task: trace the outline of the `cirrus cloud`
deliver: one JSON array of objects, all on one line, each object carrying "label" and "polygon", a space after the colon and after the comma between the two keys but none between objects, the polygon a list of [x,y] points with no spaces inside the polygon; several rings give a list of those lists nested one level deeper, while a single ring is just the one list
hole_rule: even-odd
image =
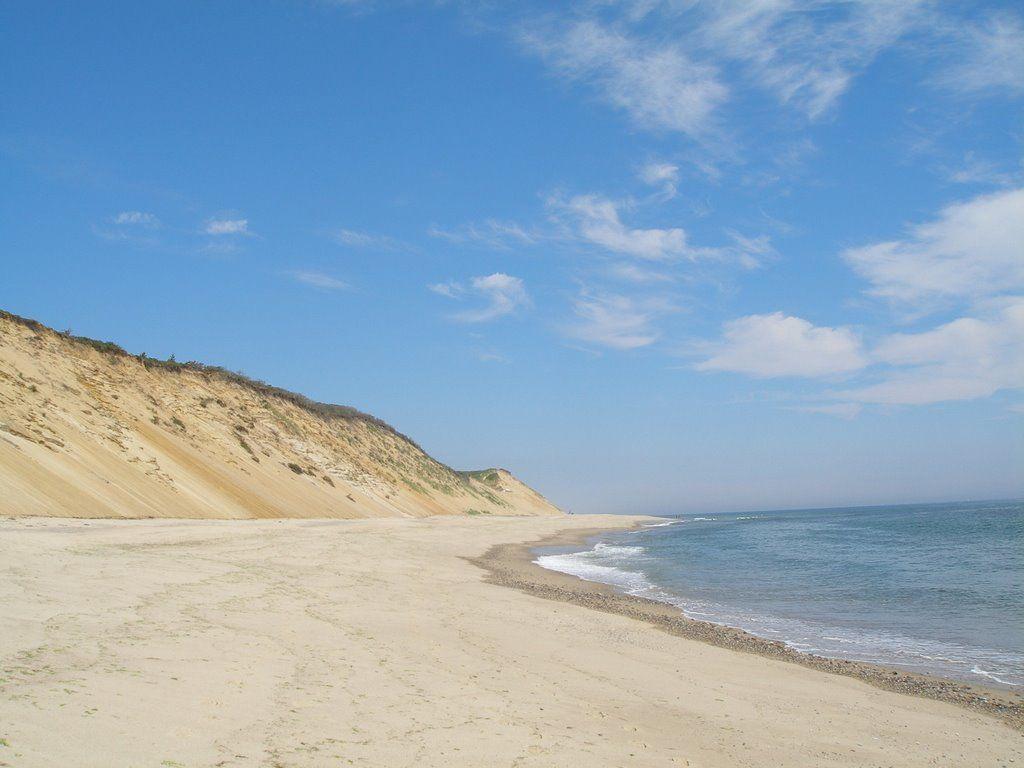
[{"label": "cirrus cloud", "polygon": [[573,300],[573,310],[576,320],[563,328],[565,335],[578,340],[618,350],[629,350],[648,346],[656,341],[660,334],[655,325],[656,319],[676,309],[671,303],[660,297],[639,298],[615,293],[595,293],[585,289]]},{"label": "cirrus cloud", "polygon": [[695,62],[677,46],[659,43],[612,28],[594,18],[580,21],[533,26],[520,32],[519,41],[527,51],[540,57],[558,75],[572,81],[583,82],[596,91],[603,100],[625,113],[635,125],[646,129],[675,131],[698,137],[705,136],[712,125],[713,112],[726,98],[728,90],[719,80],[716,69],[712,66]]},{"label": "cirrus cloud", "polygon": [[450,299],[461,299],[469,297],[476,297],[484,300],[484,306],[452,314],[452,319],[462,322],[471,323],[487,322],[508,315],[529,304],[529,297],[522,279],[502,273],[494,273],[490,275],[474,277],[470,279],[468,286],[455,281],[428,285],[429,290]]},{"label": "cirrus cloud", "polygon": [[640,179],[647,185],[658,188],[660,196],[666,200],[674,198],[678,192],[679,172],[679,167],[675,164],[663,162],[649,162],[642,167],[639,172]]},{"label": "cirrus cloud", "polygon": [[346,290],[350,288],[349,284],[339,279],[321,272],[304,270],[297,270],[289,273],[292,278],[298,282],[317,288],[324,290]]},{"label": "cirrus cloud", "polygon": [[957,42],[961,53],[936,81],[939,85],[962,94],[969,93],[984,95],[999,93],[1019,94],[1024,91],[1024,18],[1009,11],[989,13],[975,24],[951,23],[946,24],[948,36]]}]

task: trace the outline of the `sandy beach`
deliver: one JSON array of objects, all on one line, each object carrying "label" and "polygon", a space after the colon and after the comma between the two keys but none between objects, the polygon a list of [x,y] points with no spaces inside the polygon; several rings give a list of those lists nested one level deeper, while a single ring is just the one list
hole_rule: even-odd
[{"label": "sandy beach", "polygon": [[611,765],[752,766],[1006,766],[1024,761],[1024,736],[1001,719],[956,704],[888,691],[858,679],[674,635],[635,617],[545,598],[495,583],[494,573],[472,562],[500,545],[530,542],[564,531],[632,525],[636,517],[450,518],[314,521],[69,520],[26,518],[0,521],[0,765],[11,766],[551,766]]}]

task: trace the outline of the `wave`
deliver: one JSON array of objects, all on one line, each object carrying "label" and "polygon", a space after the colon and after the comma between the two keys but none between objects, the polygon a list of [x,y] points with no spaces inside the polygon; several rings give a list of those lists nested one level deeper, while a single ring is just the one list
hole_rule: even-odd
[{"label": "wave", "polygon": [[993,673],[982,669],[976,665],[971,668],[972,673],[988,678],[998,683],[1015,687],[1019,687],[1022,683],[1010,681],[999,677]]},{"label": "wave", "polygon": [[971,679],[983,678],[987,682],[1016,687],[1024,684],[1024,679],[1017,670],[1024,669],[1024,658],[1016,653],[964,646],[955,643],[908,637],[901,634],[877,630],[842,628],[808,620],[768,615],[735,606],[726,606],[713,601],[693,599],[665,589],[651,579],[645,571],[645,566],[658,565],[659,558],[642,546],[628,546],[598,542],[592,549],[578,552],[537,556],[534,562],[542,567],[613,587],[626,594],[645,597],[672,605],[688,618],[742,629],[756,635],[781,641],[796,651],[855,661],[898,666],[921,672]]},{"label": "wave", "polygon": [[599,542],[591,550],[565,554],[542,555],[535,559],[534,563],[548,569],[574,576],[584,580],[610,585],[628,594],[651,596],[655,593],[661,594],[661,590],[647,578],[643,571],[636,568],[646,551],[643,546],[620,546]]}]

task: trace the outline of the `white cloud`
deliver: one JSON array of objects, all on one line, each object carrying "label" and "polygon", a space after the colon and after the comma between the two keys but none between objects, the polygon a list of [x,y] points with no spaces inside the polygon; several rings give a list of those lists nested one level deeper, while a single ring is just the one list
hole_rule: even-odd
[{"label": "white cloud", "polygon": [[429,285],[428,289],[447,298],[456,299],[472,296],[484,299],[486,304],[482,307],[453,314],[452,318],[461,322],[474,323],[489,321],[508,315],[529,304],[529,297],[524,284],[520,278],[501,273],[495,273],[490,275],[471,278],[468,287],[454,281]]},{"label": "white cloud", "polygon": [[644,165],[639,172],[640,179],[647,185],[659,188],[661,195],[664,199],[670,199],[676,196],[678,190],[679,172],[679,166],[670,163],[658,162],[651,162]]},{"label": "white cloud", "polygon": [[569,80],[585,82],[597,91],[603,100],[626,113],[635,125],[646,129],[676,131],[695,136],[705,135],[711,125],[713,110],[726,99],[727,88],[719,81],[715,67],[694,62],[678,46],[656,43],[606,26],[593,19],[530,29],[520,34],[520,41],[527,50],[541,57],[555,73]]},{"label": "white cloud", "polygon": [[733,246],[718,249],[722,252],[733,256],[746,268],[751,269],[760,266],[763,260],[777,253],[767,235],[761,235],[753,237],[743,235],[728,229],[727,234],[733,242]]},{"label": "white cloud", "polygon": [[980,184],[990,186],[1009,186],[1014,179],[1014,175],[1005,171],[994,163],[979,157],[974,152],[970,151],[964,155],[962,163],[954,168],[945,168],[946,175],[950,182],[961,184]]},{"label": "white cloud", "polygon": [[461,284],[455,281],[448,281],[450,282],[431,284],[427,286],[429,290],[439,295],[454,299],[461,297],[465,293]]},{"label": "white cloud", "polygon": [[[695,261],[701,259],[734,260],[747,267],[757,266],[762,258],[775,252],[766,236],[747,237],[731,231],[726,232],[733,243],[724,246],[702,247],[691,245],[685,230],[679,227],[657,228],[638,228],[627,226],[622,219],[623,213],[635,207],[631,201],[616,201],[594,194],[576,195],[567,200],[557,196],[548,197],[547,205],[552,218],[563,227],[563,239],[581,241],[611,253],[647,261],[668,262],[683,260]],[[638,268],[624,268],[620,265],[617,269],[622,277],[633,282],[648,282],[655,274]],[[637,279],[645,272],[644,279]]]},{"label": "white cloud", "polygon": [[331,232],[331,236],[338,244],[356,248],[371,248],[381,250],[395,250],[401,248],[402,244],[393,238],[384,235],[380,235],[362,231],[341,228]]},{"label": "white cloud", "polygon": [[324,273],[313,271],[295,271],[289,273],[296,281],[318,288],[328,290],[347,290],[350,286],[345,282]]},{"label": "white cloud", "polygon": [[963,317],[924,332],[891,334],[882,338],[869,353],[864,351],[858,337],[848,328],[816,328],[806,321],[778,313],[750,316],[726,323],[722,341],[712,347],[712,356],[695,367],[700,370],[722,370],[742,373],[756,377],[797,376],[809,377],[861,373],[868,383],[823,395],[840,402],[822,405],[794,406],[792,410],[826,413],[846,417],[855,416],[861,405],[919,405],[988,397],[1000,391],[1024,389],[1024,297],[1009,297],[989,302],[987,314],[981,317]]},{"label": "white cloud", "polygon": [[804,319],[776,313],[746,316],[725,323],[722,340],[711,346],[711,356],[695,366],[700,371],[730,371],[763,378],[787,376],[818,377],[850,373],[861,369],[869,363],[862,350],[860,339],[852,330],[846,328],[816,327]]},{"label": "white cloud", "polygon": [[682,228],[653,229],[628,228],[620,219],[620,204],[596,195],[580,195],[565,201],[555,198],[548,199],[549,207],[570,218],[575,226],[578,236],[584,240],[612,252],[650,260],[661,260],[677,257],[694,257],[701,252],[688,247],[686,233]]},{"label": "white cloud", "polygon": [[251,234],[248,228],[248,219],[209,219],[205,225],[204,232],[209,235],[244,235]]},{"label": "white cloud", "polygon": [[867,403],[916,405],[955,400],[966,400],[989,396],[1000,390],[1024,388],[1024,298],[1016,297],[997,302],[1000,308],[986,318],[960,318],[929,331],[912,334],[893,334],[882,340],[871,354],[876,363],[888,366],[877,383],[836,393],[836,398]]},{"label": "white cloud", "polygon": [[956,298],[978,298],[1024,288],[1024,187],[980,196],[966,202],[951,205],[943,209],[936,220],[914,226],[906,239],[883,242],[844,251],[843,257],[855,271],[872,284],[871,294],[903,302],[918,302]]},{"label": "white cloud", "polygon": [[227,258],[239,253],[242,251],[238,244],[220,239],[221,240],[207,242],[200,247],[200,252],[208,256],[219,258]]},{"label": "white cloud", "polygon": [[584,290],[573,302],[573,310],[577,320],[564,328],[566,335],[579,340],[619,350],[627,350],[647,346],[655,342],[660,335],[653,325],[657,318],[675,309],[669,302],[659,298],[639,299],[619,294],[595,294]]},{"label": "white cloud", "polygon": [[160,226],[160,220],[152,213],[137,211],[125,211],[117,214],[113,219],[113,223],[118,225],[133,226],[140,226],[152,228]]},{"label": "white cloud", "polygon": [[515,245],[525,246],[534,244],[543,238],[542,234],[527,229],[513,222],[506,222],[493,219],[487,219],[480,223],[470,223],[454,229],[446,229],[433,225],[427,230],[430,236],[446,240],[456,244],[473,243],[496,249],[508,249]]},{"label": "white cloud", "polygon": [[[562,78],[589,83],[609,103],[623,110],[641,128],[678,131],[706,139],[717,109],[730,95],[721,73],[737,68],[743,77],[814,120],[828,113],[854,80],[876,57],[915,27],[934,23],[921,9],[927,0],[717,0],[713,3],[641,2],[589,4],[590,16],[538,26],[519,36],[526,49],[540,56]],[[607,18],[611,7],[611,22],[597,19],[598,12]]]},{"label": "white cloud", "polygon": [[971,24],[958,20],[947,23],[947,31],[958,43],[956,55],[952,57],[954,61],[938,79],[939,84],[955,92],[985,95],[1002,92],[1017,94],[1024,92],[1024,18],[1009,11],[990,13],[979,22]]},{"label": "white cloud", "polygon": [[886,48],[894,43],[922,18],[919,10],[922,0],[871,0],[867,2],[823,2],[819,0],[719,0],[713,3],[694,4],[694,15],[682,14],[679,21],[693,26],[695,40],[709,56],[741,62],[748,78],[773,94],[782,102],[801,110],[813,120],[829,111],[855,78]]}]

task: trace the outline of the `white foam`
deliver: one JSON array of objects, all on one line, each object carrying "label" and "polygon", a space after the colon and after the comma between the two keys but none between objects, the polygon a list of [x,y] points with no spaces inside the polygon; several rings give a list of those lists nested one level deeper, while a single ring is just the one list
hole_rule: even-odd
[{"label": "white foam", "polygon": [[643,573],[634,568],[645,552],[645,548],[641,546],[621,546],[598,542],[591,550],[581,552],[540,556],[533,561],[542,567],[575,576],[584,580],[608,584],[633,595],[654,591],[656,587],[649,581]]},{"label": "white foam", "polygon": [[545,568],[575,576],[584,580],[608,584],[633,594],[653,588],[652,584],[640,573],[616,567],[589,562],[575,554],[567,555],[548,555],[539,557],[533,562]]},{"label": "white foam", "polygon": [[982,669],[976,665],[971,670],[972,673],[989,678],[990,679],[1001,684],[1017,687],[1021,685],[1021,683],[1017,683],[1006,680],[999,677],[993,673]]}]

